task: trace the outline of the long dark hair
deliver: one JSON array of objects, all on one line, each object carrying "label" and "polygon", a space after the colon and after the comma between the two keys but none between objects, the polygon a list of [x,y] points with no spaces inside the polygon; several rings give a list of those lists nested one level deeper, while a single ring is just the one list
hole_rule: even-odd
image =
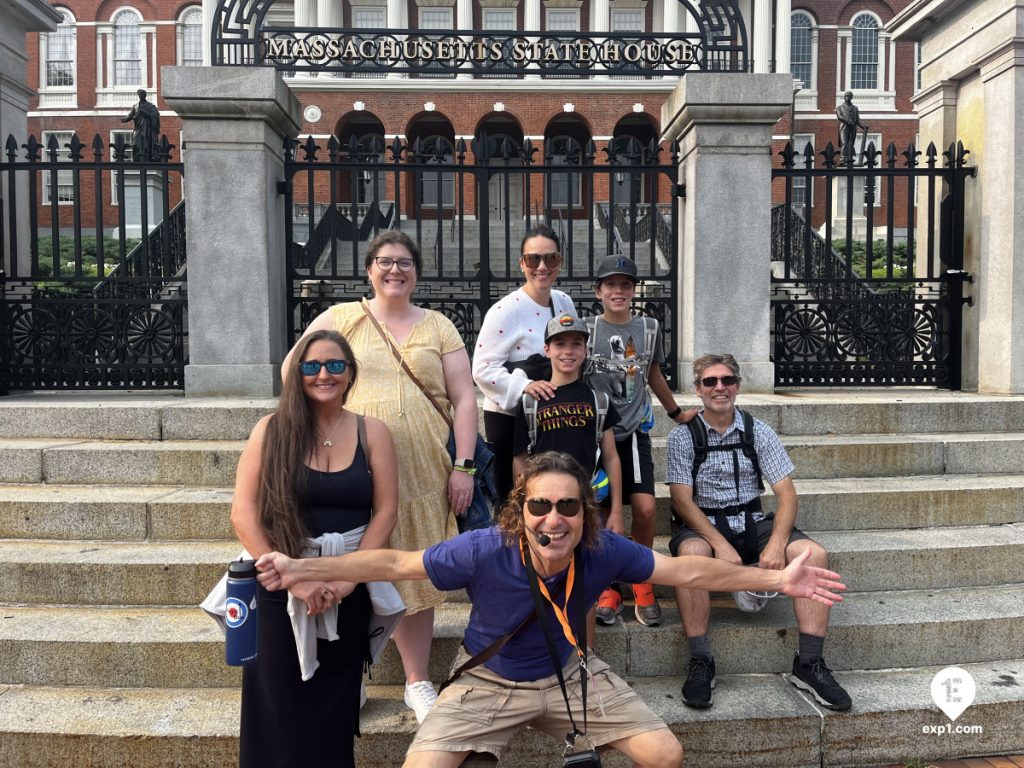
[{"label": "long dark hair", "polygon": [[294,558],[302,556],[308,531],[303,519],[305,487],[308,470],[306,462],[314,451],[317,437],[314,413],[304,395],[303,376],[298,368],[311,344],[321,340],[333,342],[340,347],[349,365],[350,375],[349,386],[341,398],[343,406],[357,378],[357,363],[350,346],[342,335],[332,330],[319,330],[304,336],[295,347],[276,412],[267,425],[262,447],[260,480],[257,503],[259,518],[272,548]]},{"label": "long dark hair", "polygon": [[543,237],[552,240],[556,245],[556,249],[560,249],[560,241],[558,235],[550,226],[543,224],[538,224],[528,229],[524,234],[521,240],[520,249],[520,255],[525,247],[526,242],[533,237]]},{"label": "long dark hair", "polygon": [[594,496],[590,478],[581,466],[571,455],[562,452],[548,451],[531,456],[526,462],[523,473],[517,478],[515,485],[498,516],[498,525],[508,546],[516,545],[525,532],[524,511],[527,485],[534,478],[547,473],[565,474],[576,479],[580,489],[580,497],[583,503],[584,524],[582,541],[586,548],[593,549],[600,544],[599,532],[601,528],[600,511]]}]

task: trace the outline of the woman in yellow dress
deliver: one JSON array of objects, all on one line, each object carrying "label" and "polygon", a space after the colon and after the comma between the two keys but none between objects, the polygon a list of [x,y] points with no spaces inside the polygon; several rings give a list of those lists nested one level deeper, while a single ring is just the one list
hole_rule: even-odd
[{"label": "woman in yellow dress", "polygon": [[[399,507],[397,524],[390,540],[390,548],[415,551],[457,534],[456,516],[464,515],[473,497],[473,477],[462,468],[472,468],[477,432],[477,409],[468,354],[454,324],[440,313],[415,306],[410,301],[423,265],[419,249],[407,234],[393,230],[379,234],[369,245],[364,263],[375,296],[369,301],[337,304],[319,315],[306,330],[334,329],[349,341],[360,366],[360,376],[345,407],[384,422],[393,436],[398,462]],[[405,702],[422,722],[437,696],[428,674],[435,609],[445,598],[426,582],[401,582],[396,585],[408,609],[394,636],[406,675]],[[446,448],[450,430],[440,414],[400,365],[400,357],[434,396],[453,415],[456,451],[455,467]],[[368,313],[376,320],[382,330],[377,330]],[[287,371],[291,352],[281,370]]]}]

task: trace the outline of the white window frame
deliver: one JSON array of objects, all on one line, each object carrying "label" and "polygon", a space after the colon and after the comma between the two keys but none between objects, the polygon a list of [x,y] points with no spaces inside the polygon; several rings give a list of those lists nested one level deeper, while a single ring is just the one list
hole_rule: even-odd
[{"label": "white window frame", "polygon": [[[814,15],[804,9],[795,9],[791,14],[791,24],[790,37],[791,41],[795,39],[793,32],[792,21],[796,16],[801,16],[809,20],[810,46],[810,80],[802,83],[802,89],[796,94],[795,107],[796,111],[817,111],[819,51],[818,47],[819,27]],[[792,46],[790,53],[791,70],[793,59]]]},{"label": "white window frame", "polygon": [[[68,109],[77,109],[77,22],[73,12],[63,7],[58,8],[64,18],[55,32],[39,34],[39,109],[51,108]],[[71,61],[71,85],[48,85],[49,78],[50,50],[58,35],[68,33],[69,29],[70,59],[62,59],[62,61]]]},{"label": "white window frame", "polygon": [[[481,10],[481,25],[483,31],[517,31],[517,9],[513,7],[483,7]],[[506,19],[510,19],[510,23],[505,22]]]},{"label": "white window frame", "polygon": [[[131,163],[133,158],[134,148],[132,140],[134,135],[134,131],[130,129],[114,129],[109,131],[109,141],[108,148],[110,162],[115,162],[115,145],[117,136],[122,134],[125,138],[125,150],[124,163]],[[111,193],[111,205],[117,207],[118,203],[117,198],[117,171],[110,171]]]},{"label": "white window frame", "polygon": [[646,26],[645,10],[641,8],[614,8],[610,10],[609,25],[609,29],[613,32],[646,32]]},{"label": "white window frame", "polygon": [[[545,31],[550,32],[558,32],[562,31],[571,32],[580,32],[580,12],[578,8],[549,7],[545,9]],[[565,24],[571,16],[573,27],[560,27],[556,28],[552,26],[553,20],[563,15],[566,21],[557,23]]]},{"label": "white window frame", "polygon": [[[42,152],[41,156],[44,161],[49,161],[49,153],[47,149],[51,136],[57,136],[60,149],[58,156],[58,162],[70,162],[70,151],[64,147],[70,143],[71,139],[74,134],[73,130],[58,129],[41,132]],[[75,205],[73,173],[70,169],[66,171],[57,170],[57,206]],[[42,170],[41,186],[44,205],[51,206],[50,170]],[[61,195],[64,188],[68,188],[66,194]]]},{"label": "white window frame", "polygon": [[[351,6],[351,25],[354,30],[362,28],[387,28],[387,5],[360,5]],[[349,75],[353,79],[382,79],[387,76],[384,72],[356,72]],[[379,22],[367,23],[366,16],[374,13]],[[363,15],[363,19],[357,18]]]},{"label": "white window frame", "polygon": [[[176,25],[176,61],[179,66],[203,66],[203,48],[204,44],[201,6],[193,5],[185,8],[179,16]],[[186,32],[198,27],[198,57],[192,57],[186,58]],[[192,21],[198,13],[198,25]]]},{"label": "white window frame", "polygon": [[[141,10],[130,6],[120,6],[112,11],[107,21],[96,23],[96,95],[96,107],[103,108],[129,109],[138,101],[136,93],[139,88],[146,90],[152,103],[158,102],[154,88],[157,73],[156,24],[146,20]],[[115,20],[126,11],[132,12],[138,19],[140,83],[117,83],[115,78],[116,68],[116,31]]]},{"label": "white window frame", "polygon": [[[881,34],[883,26],[880,20],[874,13],[867,11],[859,11],[852,17],[850,25],[851,30],[850,59],[848,66],[850,71],[848,83],[851,91],[876,92],[883,89],[879,86],[884,83],[885,58],[881,43]],[[862,19],[872,21],[874,25],[875,43],[868,52],[874,54],[874,87],[855,86],[853,66],[869,67],[871,62],[855,62],[857,29],[870,29],[866,26],[862,27],[858,26],[858,22]]]},{"label": "white window frame", "polygon": [[[421,6],[418,10],[419,30],[454,30],[454,8],[450,6]],[[454,72],[438,72],[423,73],[419,77],[434,77],[448,79],[455,78]],[[438,70],[452,66],[453,62],[449,59],[447,62],[438,60],[434,63],[428,65],[428,70]],[[438,17],[429,21],[431,16]],[[443,15],[444,19],[439,18]]]}]

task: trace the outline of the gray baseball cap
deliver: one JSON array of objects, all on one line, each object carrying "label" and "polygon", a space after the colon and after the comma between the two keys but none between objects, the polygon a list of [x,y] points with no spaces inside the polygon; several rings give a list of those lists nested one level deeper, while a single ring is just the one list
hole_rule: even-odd
[{"label": "gray baseball cap", "polygon": [[563,333],[572,332],[576,332],[582,334],[585,338],[589,337],[589,331],[585,322],[583,319],[567,314],[563,314],[552,319],[547,323],[545,335],[545,343],[555,336]]},{"label": "gray baseball cap", "polygon": [[638,281],[638,273],[636,265],[630,258],[619,255],[605,257],[599,264],[594,278],[598,280],[615,275],[621,275],[629,277],[634,283]]}]

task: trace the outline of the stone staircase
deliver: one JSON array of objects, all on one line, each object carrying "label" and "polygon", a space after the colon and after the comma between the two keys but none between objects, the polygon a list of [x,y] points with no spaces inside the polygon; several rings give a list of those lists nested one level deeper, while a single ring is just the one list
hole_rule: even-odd
[{"label": "stone staircase", "polygon": [[[851,713],[825,712],[784,680],[797,640],[789,601],[780,599],[756,616],[742,614],[717,597],[711,631],[720,677],[714,708],[699,712],[683,707],[678,696],[687,648],[669,591],[660,591],[667,621],[659,628],[643,628],[632,619],[598,631],[598,653],[631,682],[683,740],[687,766],[790,768],[875,765],[910,758],[1003,754],[1024,749],[1021,721],[1024,679],[1024,399],[905,390],[741,396],[742,404],[780,431],[797,467],[801,527],[829,548],[852,593],[833,613],[826,657],[855,700]],[[224,665],[221,632],[195,607],[239,549],[227,521],[234,465],[250,427],[274,403],[158,397],[35,394],[0,398],[0,766],[31,766],[226,766],[236,763],[239,672]],[[392,646],[373,672],[356,761],[367,768],[399,765],[416,723],[401,701],[402,669]],[[977,698],[955,725],[982,727],[983,733],[925,734],[926,727],[949,724],[930,699],[933,674],[951,664],[966,668],[977,681]],[[443,680],[469,613],[463,594],[439,609],[431,677]],[[519,739],[503,765],[515,768],[559,765],[558,746],[531,731]],[[666,549],[668,498],[662,485],[657,548]],[[655,439],[656,467],[663,467],[666,420],[661,417]],[[626,765],[610,755],[604,765]]]}]

